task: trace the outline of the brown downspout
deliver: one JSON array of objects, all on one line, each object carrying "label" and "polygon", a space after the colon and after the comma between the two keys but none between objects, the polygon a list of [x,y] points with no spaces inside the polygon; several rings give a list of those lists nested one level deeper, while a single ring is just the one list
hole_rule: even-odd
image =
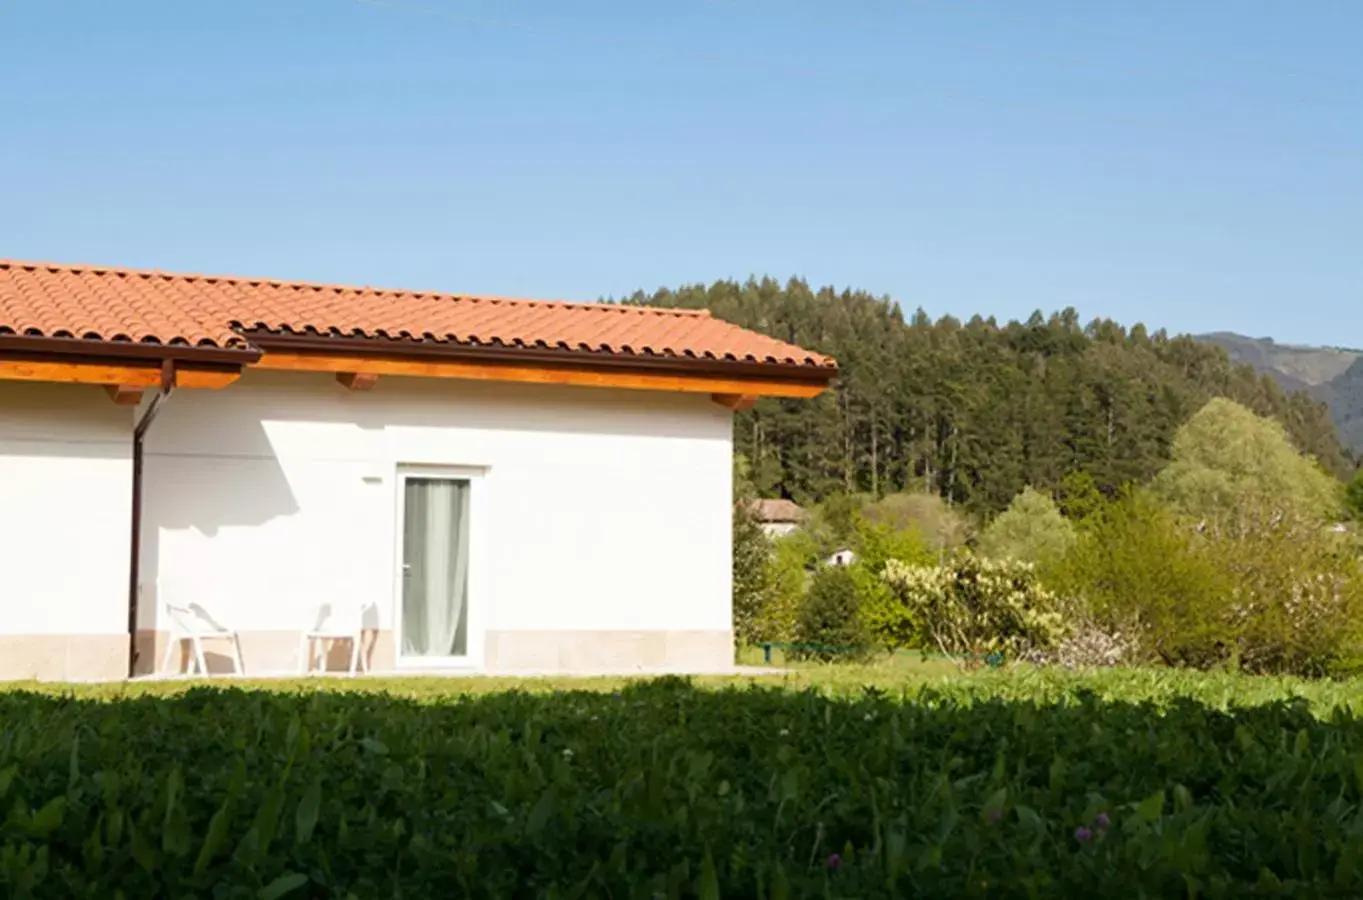
[{"label": "brown downspout", "polygon": [[133,435],[132,458],[132,491],[128,615],[128,678],[135,676],[138,658],[137,641],[140,589],[140,557],[142,516],[143,438],[175,386],[176,377],[175,362],[170,359],[164,359],[161,366],[159,391],[153,396],[147,409],[136,422]]}]

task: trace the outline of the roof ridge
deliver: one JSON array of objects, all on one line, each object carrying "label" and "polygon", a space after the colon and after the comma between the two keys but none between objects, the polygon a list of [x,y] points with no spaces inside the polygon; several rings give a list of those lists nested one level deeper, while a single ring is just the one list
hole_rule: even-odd
[{"label": "roof ridge", "polygon": [[526,298],[481,294],[461,294],[445,292],[339,284],[333,283],[197,273],[170,272],[165,270],[89,264],[74,264],[0,258],[0,270],[18,268],[29,270],[45,269],[52,272],[107,274],[194,282],[225,283],[235,285],[268,285],[272,287],[371,294],[481,303],[576,309],[643,315],[712,317],[708,309],[639,306],[595,301],[575,301]]}]

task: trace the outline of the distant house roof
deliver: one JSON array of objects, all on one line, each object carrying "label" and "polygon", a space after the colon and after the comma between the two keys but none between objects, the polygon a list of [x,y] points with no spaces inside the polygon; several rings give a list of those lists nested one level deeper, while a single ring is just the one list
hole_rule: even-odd
[{"label": "distant house roof", "polygon": [[788,499],[763,499],[755,502],[753,507],[755,516],[760,522],[774,524],[797,523],[802,522],[805,516],[804,510],[797,504]]}]

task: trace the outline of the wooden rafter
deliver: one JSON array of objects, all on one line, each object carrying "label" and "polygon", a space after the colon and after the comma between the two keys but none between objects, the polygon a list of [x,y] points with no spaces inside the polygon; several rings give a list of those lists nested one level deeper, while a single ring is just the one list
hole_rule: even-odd
[{"label": "wooden rafter", "polygon": [[105,390],[115,404],[127,406],[136,405],[140,402],[144,388],[139,386],[117,385],[106,385]]},{"label": "wooden rafter", "polygon": [[758,395],[750,393],[739,394],[721,393],[716,393],[711,396],[714,402],[735,412],[741,412],[751,409],[759,399]]},{"label": "wooden rafter", "polygon": [[336,375],[337,381],[348,390],[355,391],[367,391],[372,389],[378,381],[379,375],[371,373],[343,372]]}]

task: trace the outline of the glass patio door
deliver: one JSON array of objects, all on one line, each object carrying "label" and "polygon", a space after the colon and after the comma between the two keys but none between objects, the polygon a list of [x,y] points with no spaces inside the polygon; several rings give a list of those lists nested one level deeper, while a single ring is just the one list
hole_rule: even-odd
[{"label": "glass patio door", "polygon": [[402,502],[402,552],[400,658],[406,661],[451,661],[469,656],[469,613],[470,505],[471,483],[468,479],[407,474],[401,478]]}]

